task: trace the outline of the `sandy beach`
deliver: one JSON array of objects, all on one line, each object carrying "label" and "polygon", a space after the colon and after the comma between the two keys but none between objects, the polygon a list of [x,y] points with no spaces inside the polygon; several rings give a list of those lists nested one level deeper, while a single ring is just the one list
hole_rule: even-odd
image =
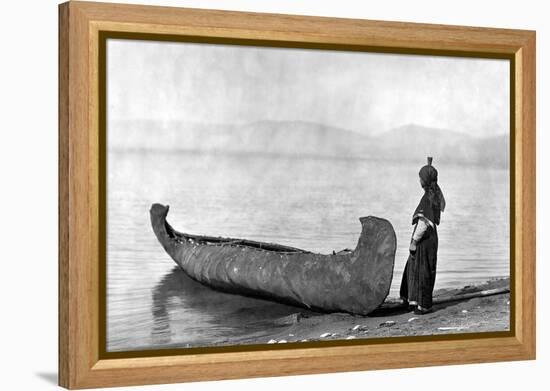
[{"label": "sandy beach", "polygon": [[[495,295],[442,304],[434,305],[434,312],[426,315],[418,315],[404,309],[376,312],[368,316],[357,316],[341,313],[325,314],[308,311],[303,311],[280,318],[265,324],[264,332],[233,339],[228,339],[216,345],[309,342],[313,341],[362,339],[388,337],[488,332],[509,330],[510,309],[509,292]],[[509,278],[490,280],[483,284],[473,286],[467,285],[460,289],[441,289],[434,292],[434,299],[498,288],[509,288]],[[386,300],[396,300],[394,297]]]}]

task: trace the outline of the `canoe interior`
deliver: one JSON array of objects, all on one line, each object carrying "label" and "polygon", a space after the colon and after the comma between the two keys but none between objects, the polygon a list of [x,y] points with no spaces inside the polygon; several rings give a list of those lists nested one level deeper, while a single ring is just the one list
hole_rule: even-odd
[{"label": "canoe interior", "polygon": [[311,253],[310,251],[288,246],[272,243],[256,241],[245,239],[228,238],[197,235],[182,233],[177,231],[165,220],[165,228],[168,236],[181,242],[187,241],[191,244],[195,244],[218,245],[222,246],[226,245],[247,247],[261,249],[265,251],[269,251],[281,253],[308,254]]}]

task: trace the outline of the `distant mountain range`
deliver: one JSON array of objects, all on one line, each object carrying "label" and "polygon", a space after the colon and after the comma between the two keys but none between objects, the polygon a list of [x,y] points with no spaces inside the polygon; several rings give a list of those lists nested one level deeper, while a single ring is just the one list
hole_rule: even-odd
[{"label": "distant mountain range", "polygon": [[376,135],[369,136],[341,128],[327,126],[316,123],[297,121],[260,121],[242,125],[210,125],[179,122],[143,121],[110,121],[108,141],[109,148],[116,149],[188,150],[193,151],[236,153],[257,153],[294,156],[310,156],[332,158],[355,158],[383,160],[424,161],[426,156],[433,156],[436,161],[442,163],[462,163],[500,167],[508,167],[509,138],[505,134],[488,138],[477,138],[455,131],[429,128],[411,124]]}]

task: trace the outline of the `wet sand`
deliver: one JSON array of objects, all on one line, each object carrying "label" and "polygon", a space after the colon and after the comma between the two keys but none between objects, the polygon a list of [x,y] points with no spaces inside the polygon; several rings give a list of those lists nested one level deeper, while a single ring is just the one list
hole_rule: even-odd
[{"label": "wet sand", "polygon": [[[388,337],[489,332],[509,330],[510,316],[510,300],[508,292],[496,295],[442,304],[434,305],[434,312],[426,315],[418,315],[404,309],[374,313],[369,316],[356,316],[342,313],[324,314],[306,311],[298,312],[266,323],[263,332],[231,339],[227,339],[215,345],[242,344],[286,343],[350,339],[362,339]],[[460,289],[443,289],[434,292],[434,298],[439,298],[491,289],[509,287],[509,278],[490,280],[483,284],[474,286],[466,286]]]}]

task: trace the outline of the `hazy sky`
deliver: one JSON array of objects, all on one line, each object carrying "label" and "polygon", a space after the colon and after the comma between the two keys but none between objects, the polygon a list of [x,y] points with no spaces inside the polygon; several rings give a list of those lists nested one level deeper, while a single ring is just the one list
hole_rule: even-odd
[{"label": "hazy sky", "polygon": [[108,119],[150,119],[233,124],[261,120],[297,120],[317,122],[365,133],[377,133],[410,123],[454,130],[480,137],[506,133],[509,126],[509,61],[497,60],[312,50],[246,47],[239,46],[116,40],[109,39],[108,44]]}]

